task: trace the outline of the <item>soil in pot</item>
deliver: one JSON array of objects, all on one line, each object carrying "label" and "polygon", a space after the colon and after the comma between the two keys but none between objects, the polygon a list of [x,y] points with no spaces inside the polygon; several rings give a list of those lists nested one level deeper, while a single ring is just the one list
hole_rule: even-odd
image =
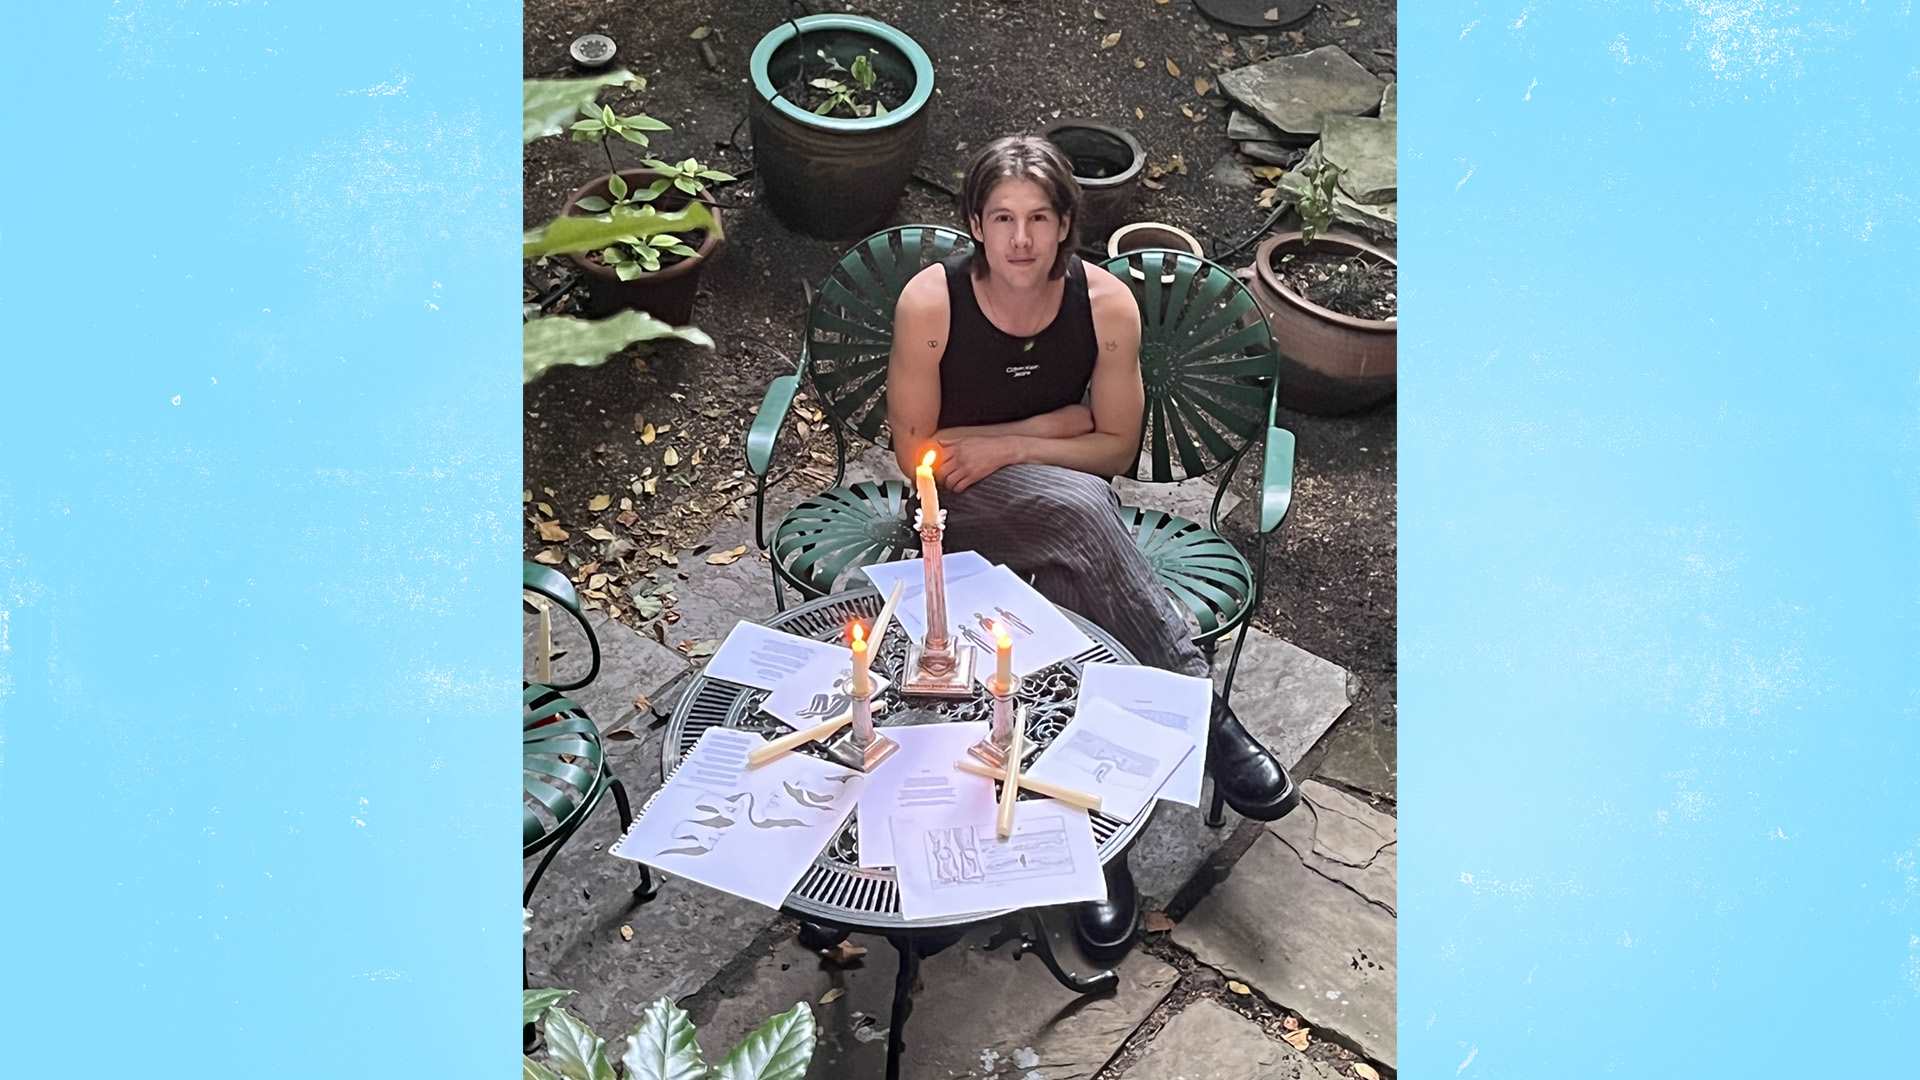
[{"label": "soil in pot", "polygon": [[1396,318],[1397,309],[1397,270],[1394,264],[1363,253],[1343,254],[1331,251],[1307,251],[1280,254],[1270,264],[1274,273],[1287,287],[1306,300],[1334,312],[1360,319],[1379,321]]}]

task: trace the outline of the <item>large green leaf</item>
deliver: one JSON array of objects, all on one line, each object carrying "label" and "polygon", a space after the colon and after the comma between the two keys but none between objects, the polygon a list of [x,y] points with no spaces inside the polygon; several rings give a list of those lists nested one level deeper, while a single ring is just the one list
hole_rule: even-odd
[{"label": "large green leaf", "polygon": [[617,1080],[612,1064],[606,1055],[604,1041],[583,1022],[563,1008],[555,1007],[547,1013],[542,1028],[548,1049],[548,1064],[552,1070],[568,1080]]},{"label": "large green leaf", "polygon": [[523,1056],[523,1080],[564,1080],[560,1076],[542,1064],[529,1057]]},{"label": "large green leaf", "polygon": [[617,206],[607,215],[589,216],[563,216],[523,235],[523,258],[532,259],[547,255],[586,252],[632,237],[644,238],[664,232],[683,235],[689,232],[712,228],[713,220],[707,206],[693,202],[682,209],[669,213],[647,212],[651,209]]},{"label": "large green leaf", "polygon": [[632,343],[670,337],[712,349],[714,341],[697,327],[674,327],[644,312],[627,311],[607,319],[587,320],[566,316],[551,316],[533,320],[523,325],[524,384],[534,381],[553,367],[562,365],[597,366]]},{"label": "large green leaf", "polygon": [[786,1012],[773,1017],[749,1035],[720,1063],[715,1072],[716,1080],[803,1080],[813,1053],[816,1035],[815,1023],[807,1003],[803,1000]]},{"label": "large green leaf", "polygon": [[670,999],[663,997],[647,1008],[628,1040],[628,1047],[621,1060],[626,1068],[628,1080],[702,1080],[707,1074],[694,1029],[686,1013]]},{"label": "large green leaf", "polygon": [[525,989],[523,993],[523,1024],[533,1023],[549,1008],[575,992],[567,989]]},{"label": "large green leaf", "polygon": [[644,88],[644,80],[621,68],[597,76],[579,79],[549,80],[523,80],[523,144],[544,136],[562,134],[567,130],[566,124],[576,118],[582,108],[592,103],[602,87],[615,84],[630,84],[638,88]]}]

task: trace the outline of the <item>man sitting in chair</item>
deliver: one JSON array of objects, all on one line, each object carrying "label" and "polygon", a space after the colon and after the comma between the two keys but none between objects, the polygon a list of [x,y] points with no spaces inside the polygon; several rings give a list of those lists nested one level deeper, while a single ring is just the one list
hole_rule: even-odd
[{"label": "man sitting in chair", "polygon": [[[1031,577],[1036,590],[1114,634],[1142,663],[1194,676],[1208,677],[1210,664],[1190,639],[1188,625],[1131,538],[1110,479],[1131,472],[1140,451],[1144,405],[1140,360],[1141,318],[1132,291],[1113,275],[1073,254],[1079,191],[1063,153],[1040,137],[1015,136],[991,142],[973,161],[962,184],[962,208],[976,247],[916,274],[898,299],[888,378],[887,414],[900,467],[910,477],[926,449],[937,449],[948,551],[971,550]],[[1227,803],[1248,819],[1274,820],[1297,800],[1283,766],[1247,732],[1216,693],[1206,763]],[[1137,913],[1137,895],[1124,858],[1108,864],[1108,902],[1081,906],[1075,926],[1090,955],[1104,962],[1127,948]]]}]

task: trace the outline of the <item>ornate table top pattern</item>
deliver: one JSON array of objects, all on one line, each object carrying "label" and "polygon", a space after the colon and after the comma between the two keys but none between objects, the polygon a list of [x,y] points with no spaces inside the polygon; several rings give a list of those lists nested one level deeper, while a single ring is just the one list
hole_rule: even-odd
[{"label": "ornate table top pattern", "polygon": [[[881,931],[952,926],[994,918],[1006,912],[984,912],[961,917],[913,921],[901,917],[895,873],[890,869],[864,869],[858,866],[857,815],[851,816],[790,893],[783,909],[798,915]],[[1088,662],[1132,663],[1134,658],[1111,635],[1076,614],[1061,609],[1094,644],[1079,655],[1027,676],[1018,690],[1015,704],[1028,706],[1026,765],[1031,763],[1071,720],[1083,665]],[[669,776],[707,728],[719,726],[756,731],[773,738],[790,729],[757,709],[769,692],[701,676],[697,676],[674,710],[663,745],[663,776]],[[989,721],[992,698],[981,688],[971,699],[901,698],[895,688],[907,660],[908,633],[896,618],[874,655],[871,668],[891,681],[875,700],[887,708],[875,715],[881,729],[907,722]],[[870,621],[878,615],[882,599],[873,589],[831,595],[790,609],[766,622],[770,628],[817,640],[840,641],[853,618]],[[1133,823],[1122,822],[1097,811],[1092,816],[1093,833],[1102,864],[1119,855],[1150,819],[1152,803]],[[1022,799],[1036,797],[1023,790]]]}]

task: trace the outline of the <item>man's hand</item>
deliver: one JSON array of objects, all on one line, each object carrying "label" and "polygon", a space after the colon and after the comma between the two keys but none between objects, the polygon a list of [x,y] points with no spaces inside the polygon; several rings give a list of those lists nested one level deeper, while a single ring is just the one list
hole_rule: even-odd
[{"label": "man's hand", "polygon": [[1020,461],[1020,436],[981,436],[952,438],[943,436],[936,440],[940,448],[938,472],[943,486],[955,492],[962,492],[976,482],[1005,466]]}]

